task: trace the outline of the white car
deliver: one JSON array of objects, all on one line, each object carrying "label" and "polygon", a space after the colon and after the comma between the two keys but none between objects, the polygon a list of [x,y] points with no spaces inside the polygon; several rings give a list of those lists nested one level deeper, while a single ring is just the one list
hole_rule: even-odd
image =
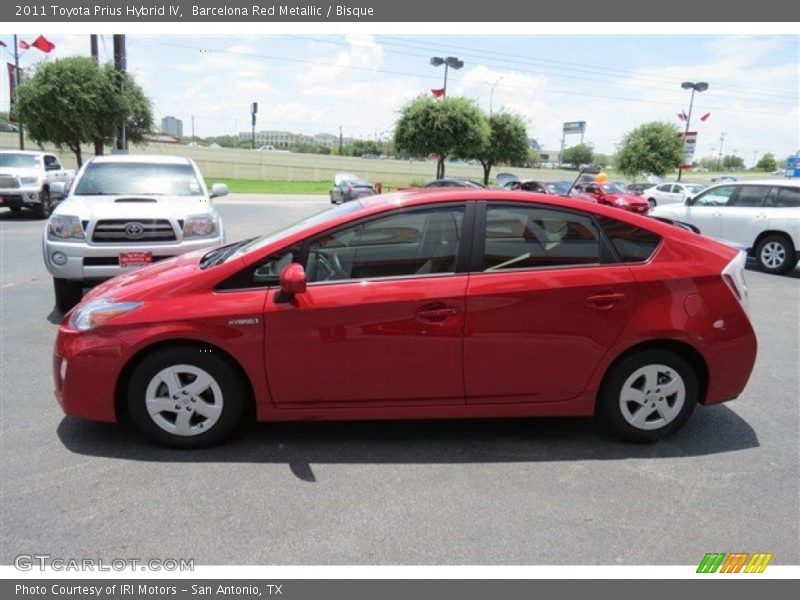
[{"label": "white car", "polygon": [[57,182],[66,185],[74,178],[74,170],[64,169],[59,160],[54,154],[36,151],[2,150],[0,154],[0,207],[6,207],[16,212],[24,208],[31,209],[38,218],[47,218],[51,211],[52,198],[59,195],[53,193],[52,184]]},{"label": "white car", "polygon": [[707,187],[700,184],[691,183],[667,182],[643,190],[642,195],[648,202],[652,211],[656,206],[667,204],[684,203],[687,199],[696,196]]},{"label": "white car", "polygon": [[[226,184],[213,184],[210,194],[196,164],[185,157],[118,155],[92,157],[80,170],[64,201],[54,210],[43,233],[43,254],[46,267],[53,277],[56,307],[64,313],[81,300],[83,287],[129,271],[135,268],[191,251],[214,247],[224,243],[223,223],[212,201],[214,197],[228,195]],[[53,190],[65,186],[53,184]]]},{"label": "white car", "polygon": [[649,214],[656,217],[663,217],[691,224],[699,229],[702,234],[733,243],[747,250],[765,272],[783,274],[793,270],[800,259],[800,180],[784,180],[776,179],[718,184],[709,188],[683,204],[672,204],[658,207]]}]

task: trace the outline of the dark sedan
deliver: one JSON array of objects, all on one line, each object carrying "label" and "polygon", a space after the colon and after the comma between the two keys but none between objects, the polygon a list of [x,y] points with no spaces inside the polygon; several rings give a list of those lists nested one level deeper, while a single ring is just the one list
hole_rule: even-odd
[{"label": "dark sedan", "polygon": [[334,204],[339,204],[378,193],[372,183],[368,181],[349,174],[338,174],[335,178],[335,185],[330,191],[330,201]]}]

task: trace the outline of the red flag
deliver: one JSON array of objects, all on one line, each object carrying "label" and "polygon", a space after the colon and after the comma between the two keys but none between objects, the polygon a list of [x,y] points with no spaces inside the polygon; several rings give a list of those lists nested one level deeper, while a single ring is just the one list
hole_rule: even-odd
[{"label": "red flag", "polygon": [[709,112],[700,117],[700,120],[705,122],[710,116],[711,113]]},{"label": "red flag", "polygon": [[26,50],[30,48],[30,44],[23,40],[19,40],[19,47],[25,50]]},{"label": "red flag", "polygon": [[0,46],[5,47],[7,47],[6,43],[1,40],[0,41]]},{"label": "red flag", "polygon": [[681,113],[677,114],[677,116],[680,121],[685,121],[685,117],[684,117],[683,113]]},{"label": "red flag", "polygon": [[431,89],[432,95],[436,98],[441,98],[445,96],[445,91],[444,87],[439,89]]},{"label": "red flag", "polygon": [[51,52],[56,46],[42,35],[39,35],[31,45],[33,47],[45,53]]}]

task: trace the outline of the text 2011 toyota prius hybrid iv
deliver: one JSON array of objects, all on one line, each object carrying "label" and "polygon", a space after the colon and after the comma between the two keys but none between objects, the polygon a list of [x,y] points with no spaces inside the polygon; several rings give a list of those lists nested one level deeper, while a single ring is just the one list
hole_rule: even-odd
[{"label": "text 2011 toyota prius hybrid iv", "polygon": [[235,431],[248,415],[264,421],[298,420],[600,415],[617,434],[636,441],[651,441],[681,428],[697,403],[712,404],[736,398],[747,384],[756,356],[756,339],[748,317],[743,253],[732,247],[654,219],[572,199],[511,191],[465,190],[373,196],[341,205],[275,234],[174,258],[110,280],[91,291],[61,324],[55,346],[54,371],[58,400],[68,416],[115,422],[125,410],[142,432],[158,442],[184,448],[213,444]]}]

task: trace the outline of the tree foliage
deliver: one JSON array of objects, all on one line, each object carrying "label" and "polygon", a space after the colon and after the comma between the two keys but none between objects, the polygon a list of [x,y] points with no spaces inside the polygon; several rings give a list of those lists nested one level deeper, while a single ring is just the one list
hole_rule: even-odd
[{"label": "tree foliage", "polygon": [[568,163],[577,168],[583,165],[593,163],[594,155],[592,148],[585,144],[580,144],[575,146],[565,149],[561,155],[561,163]]},{"label": "tree foliage", "polygon": [[98,65],[92,58],[75,56],[41,63],[32,76],[25,79],[19,87],[15,111],[33,141],[39,144],[51,143],[61,150],[65,147],[74,152],[79,166],[82,164],[81,145],[100,139],[109,144],[115,137],[118,125],[125,122],[127,140],[134,144],[144,143],[146,134],[152,130],[153,121],[150,101],[130,74],[117,72],[112,65]]},{"label": "tree foliage", "polygon": [[490,132],[485,144],[477,154],[477,158],[483,167],[484,175],[484,184],[488,185],[491,170],[494,165],[505,163],[517,166],[524,166],[530,159],[530,150],[525,123],[519,115],[503,111],[491,115],[488,120]]},{"label": "tree foliage", "polygon": [[616,156],[616,165],[619,171],[631,178],[635,178],[642,174],[650,174],[662,177],[672,170],[677,168],[682,160],[682,145],[679,129],[674,125],[667,122],[651,122],[640,126],[625,135]]},{"label": "tree foliage", "polygon": [[774,172],[777,168],[777,161],[772,153],[765,153],[760,159],[756,165],[756,169],[763,171],[770,172]]},{"label": "tree foliage", "polygon": [[445,159],[449,156],[456,156],[462,158],[476,158],[487,143],[490,135],[489,125],[483,113],[474,101],[461,97],[452,97],[439,100],[426,96],[420,96],[406,104],[401,110],[401,115],[396,125],[394,139],[397,152],[422,159],[431,155],[437,156],[437,179],[445,176]]},{"label": "tree foliage", "polygon": [[744,162],[743,158],[738,156],[732,155],[727,155],[723,157],[722,164],[723,168],[727,170],[736,170],[744,168]]}]

